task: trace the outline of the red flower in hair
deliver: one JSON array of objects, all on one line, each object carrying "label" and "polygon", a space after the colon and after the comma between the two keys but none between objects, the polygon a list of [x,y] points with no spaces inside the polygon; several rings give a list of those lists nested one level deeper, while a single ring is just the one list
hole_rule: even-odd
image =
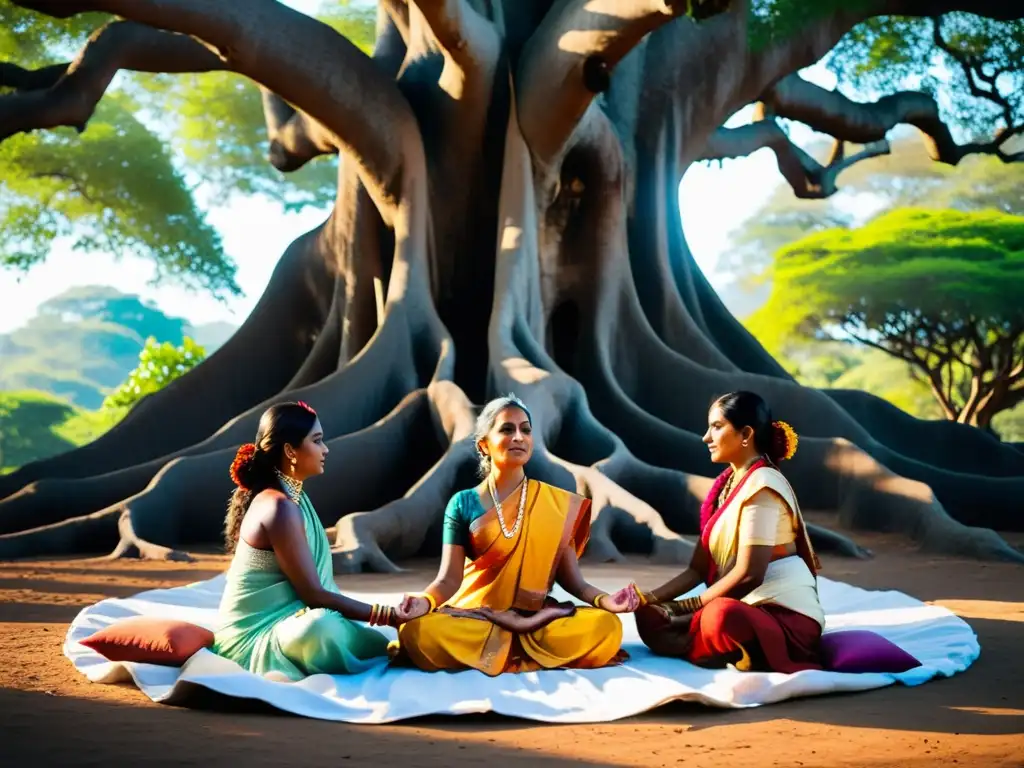
[{"label": "red flower in hair", "polygon": [[256,446],[252,443],[248,443],[240,446],[232,463],[230,469],[230,476],[235,485],[245,490],[249,490],[242,480],[239,474],[239,470],[253,460],[256,452]]},{"label": "red flower in hair", "polygon": [[301,401],[297,401],[297,405],[305,409],[312,414],[316,416],[316,412],[313,408],[303,401],[299,400]]}]

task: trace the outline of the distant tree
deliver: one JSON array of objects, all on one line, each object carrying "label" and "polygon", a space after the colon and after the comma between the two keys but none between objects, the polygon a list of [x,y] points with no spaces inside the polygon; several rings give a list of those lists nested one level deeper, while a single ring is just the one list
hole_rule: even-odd
[{"label": "distant tree", "polygon": [[104,400],[104,409],[130,408],[143,398],[162,389],[175,379],[186,373],[205,359],[205,350],[187,336],[179,347],[168,342],[160,343],[153,338],[147,339],[145,346],[139,356],[139,364],[119,387]]},{"label": "distant tree", "polygon": [[[853,165],[842,176],[842,188],[833,196],[822,199],[802,199],[794,196],[788,185],[779,186],[758,210],[733,230],[728,247],[719,258],[715,271],[733,276],[734,285],[722,294],[733,299],[728,304],[742,319],[768,299],[767,272],[777,250],[809,234],[832,228],[857,226],[867,218],[901,207],[916,207],[970,211],[993,209],[1009,214],[1024,215],[1024,168],[987,156],[967,157],[955,167],[934,162],[921,145],[920,138],[901,130],[893,140],[891,154],[873,159],[871,163]],[[813,155],[824,157],[829,150],[822,142],[807,149]]]},{"label": "distant tree", "polygon": [[64,423],[75,414],[75,408],[66,402],[43,393],[30,391],[0,392],[0,471],[9,471],[31,461],[60,453],[75,447],[74,443],[59,434],[55,428]]},{"label": "distant tree", "polygon": [[778,251],[771,274],[773,284],[770,301],[749,320],[752,328],[769,345],[779,349],[793,335],[816,340],[855,341],[906,362],[930,387],[946,418],[988,429],[994,415],[1024,401],[1024,234],[1024,218],[993,212],[970,213],[908,209],[890,213],[857,230],[835,229],[812,235]]},{"label": "distant tree", "polygon": [[[154,263],[158,280],[166,278],[219,295],[239,293],[233,261],[225,254],[220,236],[206,219],[206,210],[233,194],[261,195],[293,209],[331,204],[337,192],[337,169],[333,156],[286,177],[266,159],[272,151],[264,115],[264,94],[258,86],[230,71],[177,74],[126,72],[113,79],[102,101],[83,112],[77,125],[46,132],[0,133],[0,267],[25,270],[46,260],[55,238],[67,238],[77,250],[146,257]],[[91,12],[64,23],[4,2],[0,16],[0,95],[12,89],[54,87],[68,67],[51,63],[78,50],[112,16]],[[368,52],[374,37],[374,11],[341,2],[326,3],[318,17]],[[63,91],[74,100],[73,87]]]}]

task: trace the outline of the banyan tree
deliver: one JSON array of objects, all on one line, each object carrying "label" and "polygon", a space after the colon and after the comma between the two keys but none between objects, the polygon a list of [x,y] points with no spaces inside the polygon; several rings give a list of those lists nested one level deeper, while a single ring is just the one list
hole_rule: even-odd
[{"label": "banyan tree", "polygon": [[[1024,453],[971,426],[918,420],[866,392],[813,390],[799,385],[728,312],[698,267],[685,239],[677,188],[692,164],[770,149],[795,196],[810,198],[833,195],[845,168],[888,151],[886,134],[901,123],[915,127],[936,162],[954,165],[970,154],[987,153],[1012,163],[1024,121],[1020,103],[1024,6],[1005,0],[806,0],[380,0],[372,56],[330,26],[274,0],[19,0],[13,4],[56,19],[107,13],[73,61],[40,68],[4,64],[0,138],[72,125],[84,132],[116,72],[237,72],[262,90],[271,165],[289,173],[324,155],[337,155],[337,195],[327,219],[287,247],[257,307],[231,339],[195,369],[137,405],[117,426],[92,443],[0,477],[0,558],[94,552],[166,557],[219,538],[230,485],[228,467],[238,444],[251,440],[261,411],[277,400],[303,400],[318,410],[332,449],[327,474],[308,485],[317,508],[336,529],[337,570],[392,569],[397,560],[437,550],[443,505],[454,490],[474,483],[475,457],[471,434],[475,408],[492,395],[512,391],[529,402],[538,426],[531,475],[592,496],[596,515],[588,557],[608,561],[636,551],[670,563],[688,558],[701,499],[715,470],[701,441],[710,400],[727,390],[755,389],[802,435],[798,455],[785,468],[806,509],[829,512],[842,528],[901,532],[932,552],[1024,561],[993,529],[1022,529]],[[896,46],[907,60],[942,59],[955,103],[972,98],[989,129],[965,133],[958,113],[931,90],[893,90],[860,99],[816,85],[799,73],[832,53],[874,62]],[[820,161],[789,139],[784,121],[797,121],[836,140],[831,157]],[[818,547],[859,555],[863,552],[839,533],[815,526]],[[726,121],[751,103],[749,122]]]}]

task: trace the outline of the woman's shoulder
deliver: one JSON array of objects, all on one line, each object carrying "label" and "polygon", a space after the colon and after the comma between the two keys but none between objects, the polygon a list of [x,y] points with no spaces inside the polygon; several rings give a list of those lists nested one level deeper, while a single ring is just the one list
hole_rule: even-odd
[{"label": "woman's shoulder", "polygon": [[460,509],[480,501],[480,491],[478,487],[472,487],[457,491],[449,498],[448,506],[453,509]]},{"label": "woman's shoulder", "polygon": [[787,479],[777,468],[770,466],[764,466],[753,471],[747,481],[744,495],[745,499],[749,499],[764,490],[769,490],[782,497],[787,503],[792,505],[795,500],[795,492]]}]

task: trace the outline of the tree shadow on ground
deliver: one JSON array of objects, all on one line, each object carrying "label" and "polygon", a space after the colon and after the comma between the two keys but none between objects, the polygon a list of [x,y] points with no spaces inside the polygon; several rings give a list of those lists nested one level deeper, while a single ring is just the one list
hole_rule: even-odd
[{"label": "tree shadow on ground", "polygon": [[[217,695],[196,696],[196,706],[186,709],[132,706],[24,691],[0,690],[0,713],[3,717],[4,753],[13,764],[74,765],[87,761],[106,762],[110,758],[126,765],[167,766],[244,764],[249,768],[294,764],[311,765],[409,765],[424,766],[481,765],[550,768],[579,765],[578,759],[539,754],[523,747],[438,739],[406,729],[355,726],[294,717],[252,717],[256,713],[266,713],[269,708],[242,703],[233,705],[229,714],[222,711]],[[109,733],[108,748],[97,750],[96,733]],[[53,738],[58,723],[61,738]]]}]

